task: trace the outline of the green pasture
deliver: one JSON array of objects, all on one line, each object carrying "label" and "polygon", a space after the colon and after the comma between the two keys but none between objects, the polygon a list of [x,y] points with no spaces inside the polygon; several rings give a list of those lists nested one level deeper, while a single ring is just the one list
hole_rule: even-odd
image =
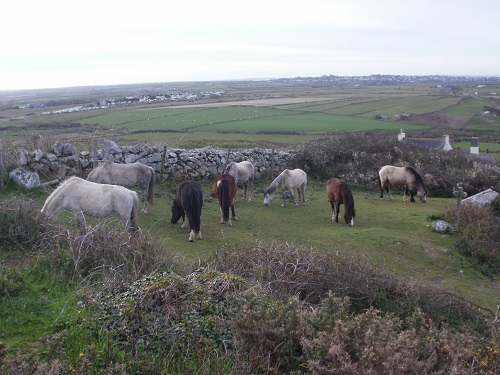
[{"label": "green pasture", "polygon": [[426,95],[424,96],[408,96],[387,98],[382,97],[366,98],[356,101],[342,101],[330,106],[326,105],[320,109],[325,112],[339,115],[352,116],[357,116],[373,118],[377,115],[392,118],[396,115],[404,113],[413,114],[420,114],[437,111],[456,104],[459,99],[453,97],[433,96]]},{"label": "green pasture", "polygon": [[[204,132],[225,131],[254,133],[259,132],[284,132],[288,133],[299,132],[317,133],[324,132],[345,132],[368,131],[378,129],[399,129],[401,124],[351,116],[340,116],[319,112],[308,113],[295,111],[263,107],[235,106],[228,107],[184,108],[170,108],[114,112],[110,114],[86,119],[82,122],[89,124],[95,124],[132,130],[165,131],[190,131]],[[424,126],[411,126],[412,129],[419,129]]]},{"label": "green pasture", "polygon": [[247,149],[259,147],[263,148],[282,147],[292,148],[292,146],[306,143],[316,139],[327,137],[321,134],[314,135],[306,134],[270,134],[248,133],[244,134],[236,133],[204,132],[139,132],[118,136],[117,138],[120,143],[128,144],[143,143],[147,142],[153,144],[163,144],[170,148],[183,148],[187,149],[209,147],[220,149],[225,149],[230,147],[233,149]]},{"label": "green pasture", "polygon": [[463,99],[455,105],[446,108],[439,112],[444,114],[459,115],[457,116],[468,115],[472,115],[482,113],[484,105],[487,105],[487,101],[473,97]]},{"label": "green pasture", "polygon": [[[181,229],[180,221],[176,226],[170,223],[170,211],[178,179],[168,179],[157,184],[154,206],[148,215],[140,214],[139,222],[142,232],[164,243],[166,255],[186,265],[196,265],[209,259],[211,255],[223,248],[241,248],[274,242],[298,244],[320,250],[353,257],[414,281],[461,293],[467,299],[492,310],[500,302],[499,297],[500,284],[489,279],[468,261],[463,258],[455,247],[457,238],[456,234],[441,235],[431,230],[432,218],[442,217],[446,211],[456,203],[455,199],[429,198],[427,203],[417,203],[403,202],[401,194],[394,194],[395,200],[380,200],[378,190],[354,192],[356,211],[355,226],[351,228],[342,223],[336,224],[331,221],[331,211],[324,189],[324,181],[309,181],[306,193],[307,205],[295,207],[289,199],[286,208],[280,207],[281,199],[278,193],[270,206],[263,206],[264,192],[270,181],[263,179],[257,180],[254,202],[243,201],[240,188],[235,206],[238,219],[231,228],[220,223],[220,210],[213,196],[211,179],[201,179],[205,199],[202,217],[202,239],[188,243],[188,228]],[[57,220],[64,225],[75,225],[74,218],[66,213],[61,213]],[[110,225],[124,225],[119,219],[110,219]],[[48,195],[51,190],[47,188],[42,197]]]}]

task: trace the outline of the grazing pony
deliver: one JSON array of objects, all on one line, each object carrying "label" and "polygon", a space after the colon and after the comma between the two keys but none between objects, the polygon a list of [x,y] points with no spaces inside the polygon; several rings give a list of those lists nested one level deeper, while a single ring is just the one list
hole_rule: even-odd
[{"label": "grazing pony", "polygon": [[414,168],[409,166],[401,167],[386,165],[379,170],[380,198],[383,199],[384,188],[387,192],[389,199],[393,199],[390,190],[390,186],[399,187],[404,187],[404,193],[403,200],[406,201],[406,197],[410,191],[411,200],[410,201],[415,203],[414,194],[414,190],[417,189],[417,195],[421,202],[426,202],[427,191],[423,180],[421,176]]},{"label": "grazing pony", "polygon": [[138,232],[137,212],[138,210],[138,197],[136,192],[121,186],[95,183],[73,176],[60,184],[49,196],[46,200],[40,212],[51,221],[60,210],[65,209],[76,215],[78,227],[83,227],[85,224],[84,214],[99,217],[106,217],[116,212],[124,222],[129,231],[134,235]]},{"label": "grazing pony", "polygon": [[[355,214],[354,201],[352,193],[349,187],[345,182],[337,178],[333,178],[328,180],[326,184],[326,191],[332,210],[332,218],[337,224],[339,221],[339,215],[340,205],[343,204],[344,206],[344,219],[347,225],[351,227],[354,226],[354,220]],[[336,211],[334,210],[336,205]]]},{"label": "grazing pony", "polygon": [[202,189],[199,183],[194,181],[184,180],[177,185],[176,193],[171,211],[172,211],[171,223],[175,225],[182,216],[182,224],[181,228],[185,228],[185,216],[187,216],[190,228],[189,241],[193,242],[196,235],[200,239],[202,239],[200,228],[201,222],[201,214],[203,203],[203,196]]},{"label": "grazing pony", "polygon": [[248,201],[251,202],[253,198],[254,180],[254,168],[253,164],[248,161],[243,161],[241,162],[230,162],[226,167],[224,171],[225,174],[228,174],[234,177],[237,184],[242,183],[244,190],[243,195],[243,199],[246,200],[247,190],[248,185],[250,190]]},{"label": "grazing pony", "polygon": [[[295,202],[295,206],[298,206],[301,199],[302,199],[302,205],[306,204],[304,192],[307,184],[307,175],[302,169],[295,169],[293,170],[285,169],[281,174],[274,179],[265,192],[264,205],[270,205],[274,197],[275,192],[278,188],[282,190],[282,207],[286,207],[285,192],[288,190],[291,194]],[[297,189],[298,193],[298,200],[295,200],[294,189]]]},{"label": "grazing pony", "polygon": [[237,220],[234,208],[234,200],[237,190],[236,183],[234,177],[228,174],[221,174],[217,175],[214,182],[213,191],[218,200],[219,205],[221,213],[221,223],[224,224],[227,222],[228,226],[232,226],[231,219],[229,215],[229,211],[231,210],[233,220]]},{"label": "grazing pony", "polygon": [[140,187],[144,200],[143,214],[148,214],[149,206],[154,205],[155,177],[155,172],[153,168],[142,163],[138,162],[130,164],[122,164],[114,163],[114,161],[106,161],[100,165],[89,173],[87,180],[93,182],[123,186],[128,188],[137,185]]}]

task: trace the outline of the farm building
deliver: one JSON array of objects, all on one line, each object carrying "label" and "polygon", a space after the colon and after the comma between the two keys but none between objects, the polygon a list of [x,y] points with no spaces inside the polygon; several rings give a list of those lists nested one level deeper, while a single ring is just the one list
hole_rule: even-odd
[{"label": "farm building", "polygon": [[449,135],[444,135],[440,138],[410,138],[406,136],[402,129],[398,135],[398,141],[414,144],[420,146],[431,148],[439,149],[440,150],[449,151],[453,149],[449,141]]}]

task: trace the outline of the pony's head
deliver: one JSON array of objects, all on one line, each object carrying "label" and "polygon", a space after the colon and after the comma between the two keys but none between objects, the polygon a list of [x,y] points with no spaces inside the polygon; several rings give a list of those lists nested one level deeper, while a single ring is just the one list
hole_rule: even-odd
[{"label": "pony's head", "polygon": [[182,215],[182,208],[178,205],[176,201],[174,201],[171,211],[172,213],[171,222],[172,224],[176,224],[181,217]]},{"label": "pony's head", "polygon": [[264,205],[266,206],[270,205],[274,197],[274,191],[270,192],[269,190],[267,191],[266,192],[264,198]]},{"label": "pony's head", "polygon": [[354,208],[352,213],[349,211],[344,213],[344,219],[347,225],[351,227],[355,226],[354,225],[354,219],[355,215]]},{"label": "pony's head", "polygon": [[424,203],[426,202],[427,190],[423,185],[417,188],[417,195],[422,203]]}]

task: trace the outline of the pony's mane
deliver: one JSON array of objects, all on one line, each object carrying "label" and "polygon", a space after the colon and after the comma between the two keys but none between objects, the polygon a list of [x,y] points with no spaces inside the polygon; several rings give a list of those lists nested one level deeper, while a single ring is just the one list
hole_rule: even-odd
[{"label": "pony's mane", "polygon": [[266,191],[266,193],[272,193],[276,191],[281,185],[281,183],[285,175],[284,174],[286,170],[285,170],[273,180]]},{"label": "pony's mane", "polygon": [[347,210],[350,215],[354,218],[355,216],[354,199],[351,191],[349,190],[348,194],[349,198],[349,200],[347,204]]},{"label": "pony's mane", "polygon": [[77,177],[75,176],[73,176],[61,182],[57,188],[51,192],[51,193],[48,197],[45,202],[44,207],[51,202],[56,194],[58,194],[59,191],[71,181],[75,180]]},{"label": "pony's mane", "polygon": [[407,166],[406,168],[408,172],[410,172],[415,178],[417,186],[422,186],[425,190],[425,184],[422,177],[416,169],[410,166]]}]

